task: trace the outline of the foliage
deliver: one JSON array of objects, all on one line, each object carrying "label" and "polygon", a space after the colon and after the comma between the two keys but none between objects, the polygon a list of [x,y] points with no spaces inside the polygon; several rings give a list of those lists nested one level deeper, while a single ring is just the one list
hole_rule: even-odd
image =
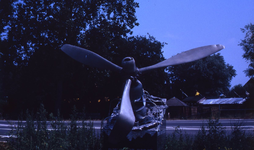
[{"label": "foliage", "polygon": [[184,135],[183,131],[180,129],[179,128],[181,127],[176,127],[174,132],[172,134],[167,137],[165,146],[165,150],[172,150],[170,149],[179,150],[189,150],[191,145],[192,145],[193,141],[193,138],[190,138],[192,137],[186,134]]},{"label": "foliage", "polygon": [[[121,50],[118,49],[119,52],[116,61],[121,61],[121,59],[127,56],[131,56],[135,59],[137,67],[140,68],[152,65],[162,61],[165,60],[162,53],[162,49],[165,44],[158,41],[152,36],[148,34],[147,36],[139,36],[131,37],[127,38],[127,39],[121,48]],[[159,96],[163,96],[164,97],[167,92],[166,85],[169,81],[167,74],[164,71],[164,69],[156,69],[146,74],[146,73],[140,75],[139,79],[143,85],[143,88],[153,95]]]},{"label": "foliage", "polygon": [[[61,118],[59,113],[58,116],[49,115],[51,118],[51,123],[47,122],[46,116],[48,115],[43,105],[40,105],[40,110],[34,116],[27,112],[25,116],[26,118],[26,122],[19,121],[18,126],[14,128],[10,134],[17,138],[13,138],[5,145],[0,145],[0,148],[5,149],[21,150],[24,149],[42,149],[40,150],[54,149],[103,149],[103,135],[97,135],[93,128],[93,124],[82,121],[82,125],[78,126],[76,119],[84,119],[79,118],[75,107],[73,108],[71,116],[71,121],[69,125],[64,124],[64,122]],[[242,129],[242,123],[240,122],[231,126],[232,129],[230,133],[226,133],[225,129],[219,121],[219,119],[209,119],[207,123],[202,125],[201,128],[196,135],[189,135],[182,130],[179,126],[175,128],[175,131],[171,134],[169,134],[165,140],[165,149],[184,150],[212,150],[216,149],[227,150],[231,149],[242,150],[250,150],[253,148],[254,138],[254,132],[245,133]],[[53,130],[46,130],[50,127]],[[126,146],[122,149],[128,149]]]},{"label": "foliage", "polygon": [[[4,83],[5,95],[8,95],[8,106],[5,111],[12,118],[24,109],[36,110],[42,102],[48,111],[57,114],[58,108],[66,118],[71,111],[70,108],[75,104],[79,110],[86,106],[86,111],[93,113],[100,112],[105,118],[108,111],[109,104],[108,100],[121,96],[121,89],[123,82],[120,75],[107,70],[100,70],[83,65],[70,58],[59,50],[63,44],[68,43],[89,49],[95,52],[109,60],[119,65],[124,57],[131,56],[135,58],[138,66],[147,66],[158,62],[164,59],[161,50],[164,44],[156,40],[151,36],[147,37],[143,36],[131,37],[126,37],[131,34],[131,29],[138,24],[135,14],[135,10],[139,4],[131,0],[123,0],[112,1],[108,0],[96,1],[67,0],[57,1],[36,1],[28,0],[15,3],[11,3],[14,9],[7,9],[11,12],[3,11],[10,14],[6,21],[9,25],[8,30],[5,31],[5,40],[1,40],[4,68]],[[162,69],[142,76],[142,81],[146,90],[153,91],[152,94],[160,95],[165,92],[164,83],[168,78]],[[159,82],[149,82],[155,80]],[[100,104],[97,103],[100,99]]]},{"label": "foliage", "polygon": [[249,67],[245,71],[246,75],[250,77],[254,77],[254,24],[251,23],[247,25],[243,28],[241,28],[242,32],[245,33],[245,37],[241,42],[239,45],[241,46],[244,51],[243,58],[244,58],[250,62]]},{"label": "foliage", "polygon": [[123,38],[130,34],[133,27],[138,24],[135,14],[135,10],[139,5],[132,0],[124,1],[120,0],[114,1],[107,0],[97,1],[68,0],[56,1],[28,0],[16,2],[8,1],[13,5],[12,9],[6,9],[1,7],[1,14],[3,14],[2,22],[6,22],[8,26],[5,31],[1,30],[1,33],[5,33],[5,39],[1,39],[1,53],[4,53],[2,58],[4,65],[4,83],[5,95],[9,96],[8,102],[10,103],[7,113],[14,112],[19,112],[23,109],[29,108],[30,109],[37,108],[40,103],[44,103],[48,111],[56,113],[61,107],[62,102],[65,98],[67,102],[74,98],[87,99],[87,102],[107,96],[103,94],[94,96],[94,93],[100,93],[104,87],[99,86],[105,84],[105,81],[108,77],[108,72],[103,70],[101,71],[93,68],[89,68],[71,59],[61,52],[60,48],[64,43],[68,43],[91,49],[112,61],[110,48],[115,40]]},{"label": "foliage", "polygon": [[230,86],[230,82],[232,78],[236,75],[235,70],[231,65],[225,63],[223,56],[219,55],[221,54],[219,53],[212,55],[194,62],[173,66],[168,67],[169,76],[172,83],[171,87],[174,94],[177,94],[171,96],[176,96],[181,97],[181,93],[180,89],[182,89],[186,94],[190,96],[192,95],[194,96],[196,92],[197,91],[204,96],[217,96],[222,93],[227,93]]},{"label": "foliage", "polygon": [[227,96],[232,97],[243,97],[243,98],[247,97],[245,88],[240,84],[233,86],[230,90],[230,91],[227,95]]},{"label": "foliage", "polygon": [[[26,117],[26,121],[24,124],[21,120],[15,130],[13,128],[13,134],[18,137],[10,141],[10,145],[11,149],[23,150],[24,149],[42,149],[40,150],[47,149],[69,149],[67,150],[74,149],[102,149],[102,143],[100,140],[99,135],[96,135],[92,123],[86,123],[82,120],[82,126],[79,128],[76,121],[77,117],[77,113],[74,107],[70,126],[65,125],[61,119],[59,114],[57,117],[51,116],[53,120],[51,120],[52,124],[48,125],[46,117],[47,113],[42,104],[40,110],[37,114],[35,121],[32,116],[27,111]],[[51,126],[52,130],[46,130]]]},{"label": "foliage", "polygon": [[[227,139],[225,130],[224,129],[221,124],[220,124],[218,119],[214,120],[209,119],[208,126],[207,125],[208,130],[206,131],[204,127],[202,127],[202,130],[198,133],[195,141],[194,142],[197,146],[198,147],[202,148],[200,147],[204,146],[204,148],[208,150],[211,149],[211,150],[216,149],[219,147],[222,147],[227,143],[226,140]],[[202,139],[202,142],[198,141],[201,139]]]},{"label": "foliage", "polygon": [[245,103],[246,108],[250,108],[253,109],[254,107],[254,78],[252,78],[244,85],[244,89],[246,90],[247,93],[248,91],[247,95],[248,95],[247,99]]},{"label": "foliage", "polygon": [[246,149],[252,149],[254,145],[252,141],[254,140],[253,137],[253,135],[249,135],[244,131],[242,129],[242,125],[241,127],[242,123],[240,122],[236,124],[235,123],[232,127],[231,126],[232,130],[230,138],[231,139],[229,145],[230,143],[230,146],[237,150]]},{"label": "foliage", "polygon": [[2,22],[1,21],[0,28],[0,39],[2,39],[2,36],[4,36],[4,34],[2,35],[1,33],[5,31],[5,27],[9,24],[8,20],[9,22],[8,18],[11,14],[12,12],[12,8],[11,3],[12,5],[12,0],[8,0],[10,1],[0,1],[0,18]]},{"label": "foliage", "polygon": [[[58,1],[50,0],[46,1],[40,0],[35,1],[31,0],[9,1],[0,7],[1,19],[2,23],[0,29],[0,34],[5,36],[0,41],[2,57],[0,65],[3,64],[3,72],[0,72],[3,79],[4,95],[8,96],[8,107],[5,108],[5,117],[16,118],[19,113],[27,109],[35,111],[39,108],[39,104],[43,103],[48,112],[52,112],[56,115],[59,109],[64,118],[68,118],[71,111],[71,106],[76,105],[79,111],[85,106],[88,113],[101,113],[101,118],[105,118],[109,109],[110,101],[122,95],[122,85],[124,82],[119,74],[106,70],[100,70],[86,66],[72,59],[63,53],[60,48],[63,44],[67,43],[79,46],[93,51],[120,66],[122,58],[127,56],[131,56],[135,58],[138,67],[145,67],[159,62],[164,60],[162,49],[165,43],[161,43],[151,36],[131,36],[133,28],[138,25],[135,14],[138,3],[133,0],[103,0],[97,1],[85,0],[62,0]],[[174,67],[169,67],[169,74],[165,73],[164,69],[160,69],[152,71],[147,74],[142,74],[140,79],[143,84],[144,89],[148,90],[151,94],[163,97],[179,96],[179,88],[184,90],[189,89],[191,94],[196,89],[202,94],[208,91],[210,95],[220,92],[226,91],[229,86],[229,82],[235,74],[234,70],[231,65],[226,65],[222,57],[218,54],[199,61]],[[176,94],[167,95],[169,90]],[[194,69],[188,66],[191,65],[195,66]]]},{"label": "foliage", "polygon": [[214,120],[210,119],[207,124],[207,126],[201,126],[201,128],[195,136],[191,136],[185,133],[184,133],[177,127],[175,131],[170,135],[167,138],[165,146],[165,149],[184,150],[184,149],[189,150],[213,150],[217,149],[226,150],[233,149],[240,150],[244,149],[245,150],[251,150],[253,147],[254,136],[253,133],[248,135],[243,131],[241,127],[241,123],[233,125],[232,124],[232,129],[231,133],[226,133],[226,131],[219,122],[218,118]]}]

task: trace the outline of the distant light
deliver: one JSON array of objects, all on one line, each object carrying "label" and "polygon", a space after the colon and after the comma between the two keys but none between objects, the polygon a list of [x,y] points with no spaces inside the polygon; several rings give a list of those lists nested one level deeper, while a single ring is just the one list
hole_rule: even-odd
[{"label": "distant light", "polygon": [[76,98],[76,100],[79,100],[79,98]]},{"label": "distant light", "polygon": [[99,98],[98,103],[101,101]]},{"label": "distant light", "polygon": [[91,103],[91,101],[88,102]]}]

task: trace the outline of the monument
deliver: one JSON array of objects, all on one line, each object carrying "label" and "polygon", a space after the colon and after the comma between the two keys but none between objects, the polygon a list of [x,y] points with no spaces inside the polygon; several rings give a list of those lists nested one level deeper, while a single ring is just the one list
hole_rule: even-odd
[{"label": "monument", "polygon": [[[166,99],[159,98],[151,95],[143,89],[142,84],[138,79],[139,75],[154,69],[175,65],[191,62],[208,56],[224,48],[224,45],[211,45],[195,48],[178,54],[168,59],[153,65],[141,68],[136,68],[135,60],[131,57],[125,57],[122,61],[122,68],[99,55],[89,50],[68,44],[62,46],[61,50],[74,59],[88,66],[103,69],[108,69],[120,73],[126,81],[120,103],[115,107],[111,115],[107,124],[104,128],[106,144],[109,149],[116,149],[126,147],[140,149],[159,149],[160,143],[160,136],[164,134],[165,130],[165,123],[164,119],[165,109],[167,108]],[[134,147],[135,143],[139,145],[139,147]],[[142,140],[147,142],[144,144],[141,143]]]}]

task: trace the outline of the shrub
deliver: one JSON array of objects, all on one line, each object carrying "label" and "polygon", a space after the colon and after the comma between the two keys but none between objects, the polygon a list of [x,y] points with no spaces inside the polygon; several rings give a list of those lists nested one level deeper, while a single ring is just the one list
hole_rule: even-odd
[{"label": "shrub", "polygon": [[175,130],[171,135],[167,136],[165,148],[167,150],[167,149],[172,150],[189,150],[193,142],[193,141],[192,137],[185,133],[186,134],[183,134],[181,129],[179,129],[179,126],[175,128]]},{"label": "shrub", "polygon": [[[53,116],[53,114],[48,115],[43,106],[42,104],[35,116],[27,111],[26,114],[26,122],[22,121],[22,115],[20,120],[15,128],[13,128],[10,134],[16,136],[6,144],[0,145],[0,149],[23,150],[52,150],[50,149],[59,150],[91,150],[89,149],[98,150],[103,149],[103,135],[97,135],[93,127],[93,122],[88,123],[84,121],[84,117],[79,118],[75,106],[70,116],[71,120],[67,126],[61,118],[59,112],[57,116]],[[174,132],[166,137],[165,149],[176,150],[214,150],[218,149],[223,150],[252,150],[254,146],[254,134],[252,133],[247,134],[242,130],[241,123],[233,125],[232,128],[231,133],[227,134],[224,127],[220,123],[218,118],[214,120],[210,119],[209,120],[206,126],[202,125],[201,128],[195,136],[188,135],[181,130],[180,127],[176,127]],[[81,118],[81,126],[78,127],[77,120]],[[47,115],[51,121],[47,123]],[[127,147],[122,148],[127,150]]]},{"label": "shrub", "polygon": [[221,150],[252,150],[254,146],[254,135],[253,133],[247,134],[243,131],[241,125],[243,124],[237,124],[232,126],[232,128],[231,133],[227,134],[224,127],[223,127],[221,123],[219,123],[219,119],[214,119],[216,120],[209,119],[209,120],[206,126],[202,125],[201,128],[195,136],[191,136],[185,133],[177,127],[174,132],[167,137],[166,142],[165,149],[180,150],[214,150],[220,149]]},{"label": "shrub", "polygon": [[[57,117],[55,117],[51,114],[49,115],[51,119],[51,124],[48,124],[47,119],[47,113],[42,104],[40,109],[37,113],[35,118],[27,112],[26,115],[26,122],[19,121],[17,127],[14,128],[11,133],[17,137],[11,139],[9,143],[11,149],[16,150],[49,150],[47,149],[62,150],[64,149],[69,150],[79,150],[102,149],[102,145],[100,140],[100,136],[96,135],[92,123],[85,123],[83,120],[81,126],[78,126],[77,121],[77,114],[75,106],[71,115],[71,121],[70,125],[66,125],[63,120],[62,122],[59,112]],[[51,130],[47,129],[51,126]]]},{"label": "shrub", "polygon": [[207,124],[207,127],[203,126],[202,125],[201,129],[195,137],[193,147],[197,148],[195,149],[199,149],[212,150],[219,149],[222,147],[224,147],[227,142],[227,138],[226,134],[225,129],[219,122],[219,119],[214,119],[216,120],[210,119],[209,120]]}]

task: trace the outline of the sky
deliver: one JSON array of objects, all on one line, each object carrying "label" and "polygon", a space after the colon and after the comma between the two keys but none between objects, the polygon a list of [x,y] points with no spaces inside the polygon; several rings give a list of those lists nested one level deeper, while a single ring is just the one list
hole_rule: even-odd
[{"label": "sky", "polygon": [[233,66],[237,75],[231,80],[231,87],[238,84],[244,85],[249,79],[243,71],[247,69],[249,62],[242,57],[244,52],[238,44],[244,39],[245,34],[240,30],[246,25],[250,23],[254,23],[254,0],[136,0],[139,4],[139,8],[136,9],[136,14],[139,26],[133,28],[133,35],[140,35],[144,36],[148,33],[154,37],[159,41],[167,43],[162,50],[163,54],[166,59],[176,54],[193,48],[215,44],[221,44],[226,47],[220,52],[224,58],[225,62]]}]

